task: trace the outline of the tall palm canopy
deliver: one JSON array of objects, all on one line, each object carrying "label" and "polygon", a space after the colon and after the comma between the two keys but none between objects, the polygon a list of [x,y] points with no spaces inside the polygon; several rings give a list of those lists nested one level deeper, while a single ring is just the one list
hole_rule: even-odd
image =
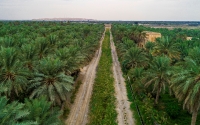
[{"label": "tall palm canopy", "polygon": [[33,91],[31,95],[30,94],[30,98],[38,97],[46,95],[50,101],[51,101],[55,104],[61,105],[63,102],[67,100],[67,92],[68,92],[72,89],[73,79],[71,76],[67,76],[62,70],[63,66],[61,61],[59,59],[45,58],[40,61],[37,71],[38,70],[35,74],[35,77],[30,81],[31,85],[30,84],[30,89],[33,89]]},{"label": "tall palm canopy", "polygon": [[180,58],[180,54],[177,49],[177,43],[176,43],[173,41],[168,39],[168,37],[164,38],[166,37],[161,37],[163,38],[157,39],[156,44],[152,53],[154,55],[163,55],[163,54],[167,56],[171,59],[178,59]]},{"label": "tall palm canopy", "polygon": [[[183,70],[180,70],[179,73],[178,73],[174,75],[173,84],[171,85],[177,98],[181,101],[183,101],[183,108],[187,108],[192,114],[192,118],[191,125],[195,125],[196,124],[196,120],[199,108],[200,108],[200,67],[199,62],[190,58],[186,58],[185,68],[187,69]],[[182,69],[184,68],[183,66]]]},{"label": "tall palm canopy", "polygon": [[124,56],[123,67],[129,69],[127,68],[132,68],[146,65],[147,58],[146,58],[145,54],[141,49],[136,47],[133,47],[131,48],[126,52]]},{"label": "tall palm canopy", "polygon": [[12,93],[12,96],[15,96],[15,94],[17,95],[24,90],[28,82],[27,78],[28,74],[27,70],[22,67],[22,63],[20,61],[18,57],[17,52],[14,48],[4,48],[2,47],[0,52],[1,56],[0,55],[2,66],[0,70],[0,86],[4,88],[6,88],[5,91],[6,95],[11,96]]},{"label": "tall palm canopy", "polygon": [[9,100],[5,97],[0,97],[0,124],[3,125],[17,125],[15,124],[23,125],[37,125],[37,123],[33,121],[29,120],[22,120],[29,115],[29,111],[26,109],[24,109],[24,104],[20,103],[19,103],[15,101],[9,104],[8,101]]},{"label": "tall palm canopy", "polygon": [[57,108],[51,108],[51,102],[48,102],[44,97],[40,97],[42,98],[39,98],[31,100],[26,99],[25,102],[25,106],[24,106],[29,112],[29,114],[25,119],[29,121],[36,121],[38,125],[60,125],[62,124],[60,118],[59,120],[59,116],[60,116],[62,112]]},{"label": "tall palm canopy", "polygon": [[159,97],[162,90],[165,90],[166,87],[169,86],[170,82],[170,61],[168,57],[162,56],[158,56],[157,58],[156,56],[152,62],[151,64],[150,62],[150,68],[147,72],[145,76],[144,82],[146,87],[149,87],[150,85],[154,86],[151,88],[153,88],[153,92],[156,91],[156,96],[155,103],[158,104]]}]

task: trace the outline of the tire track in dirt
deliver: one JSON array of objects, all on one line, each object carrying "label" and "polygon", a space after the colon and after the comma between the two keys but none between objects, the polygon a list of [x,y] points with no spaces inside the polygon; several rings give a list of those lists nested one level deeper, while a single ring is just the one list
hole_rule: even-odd
[{"label": "tire track in dirt", "polygon": [[116,49],[114,44],[112,34],[110,30],[110,42],[112,54],[113,64],[113,72],[115,80],[115,91],[117,103],[116,104],[116,109],[118,114],[117,119],[118,125],[133,125],[135,124],[134,121],[131,109],[130,108],[130,102],[128,100],[127,94],[125,81],[123,77],[123,75],[121,69],[120,63],[119,63],[117,54]]},{"label": "tire track in dirt", "polygon": [[83,83],[80,87],[77,94],[76,93],[76,98],[74,103],[72,107],[69,115],[68,118],[65,123],[67,124],[65,125],[86,125],[88,116],[89,104],[92,93],[93,87],[96,71],[97,66],[101,56],[101,50],[102,42],[104,38],[105,34],[105,30],[103,34],[103,35],[100,41],[100,48],[96,51],[95,56],[87,67],[89,67],[88,68],[83,79]]}]

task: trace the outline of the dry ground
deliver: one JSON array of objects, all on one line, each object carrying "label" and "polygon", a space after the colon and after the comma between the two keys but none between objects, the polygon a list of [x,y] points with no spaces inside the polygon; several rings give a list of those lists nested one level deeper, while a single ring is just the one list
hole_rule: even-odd
[{"label": "dry ground", "polygon": [[65,125],[85,125],[87,122],[87,118],[89,106],[89,104],[92,92],[94,80],[95,78],[96,70],[101,54],[101,45],[104,38],[105,32],[104,33],[101,40],[100,41],[100,47],[96,52],[95,56],[88,66],[84,68],[81,71],[82,74],[81,75],[85,74],[82,83],[83,83],[80,87],[77,94],[76,93],[76,98],[74,103],[72,107],[69,115],[68,118],[65,123],[67,124]]},{"label": "dry ground", "polygon": [[[78,93],[77,93],[75,101],[72,107],[69,115],[67,120],[66,121],[66,125],[86,125],[87,123],[89,107],[90,98],[91,98],[94,81],[96,72],[96,69],[101,56],[101,46],[105,35],[105,31],[100,42],[100,46],[99,51],[98,49],[95,55],[95,56],[88,66],[84,67],[81,71],[81,75],[83,75],[83,83],[80,87]],[[130,103],[128,100],[126,89],[126,84],[125,84],[120,65],[117,55],[113,40],[112,33],[110,37],[111,42],[111,46],[113,63],[113,73],[115,80],[115,87],[116,105],[116,109],[118,114],[117,119],[118,125],[134,125],[134,121],[132,113],[130,109]]]},{"label": "dry ground", "polygon": [[115,91],[117,103],[116,105],[116,109],[118,114],[117,119],[118,125],[134,125],[134,121],[133,117],[132,112],[130,109],[130,102],[128,100],[126,88],[126,85],[124,81],[123,75],[121,69],[120,63],[119,63],[117,54],[116,49],[114,44],[113,39],[111,32],[110,31],[111,36],[110,34],[111,48],[112,52],[113,66],[113,72],[115,80]]}]

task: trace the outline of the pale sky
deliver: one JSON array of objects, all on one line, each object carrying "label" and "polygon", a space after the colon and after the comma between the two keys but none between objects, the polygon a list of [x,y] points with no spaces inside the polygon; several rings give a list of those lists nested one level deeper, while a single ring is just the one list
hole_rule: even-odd
[{"label": "pale sky", "polygon": [[82,18],[102,20],[131,20],[136,21],[140,20],[149,21],[179,21],[200,21],[200,0],[0,0],[0,20],[22,20],[44,18]]}]

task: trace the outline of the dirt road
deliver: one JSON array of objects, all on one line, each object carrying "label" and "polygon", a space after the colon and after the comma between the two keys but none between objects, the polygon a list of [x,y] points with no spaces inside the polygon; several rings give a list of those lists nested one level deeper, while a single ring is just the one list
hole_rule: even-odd
[{"label": "dirt road", "polygon": [[113,38],[111,32],[110,33],[110,38],[112,54],[113,64],[113,72],[115,80],[115,91],[117,103],[116,108],[118,115],[117,117],[118,125],[134,125],[134,121],[132,113],[130,109],[130,102],[128,100],[126,88],[126,85],[123,78],[120,64],[118,60],[118,58],[115,46],[113,40]]},{"label": "dirt road", "polygon": [[65,125],[85,125],[87,122],[87,118],[89,106],[89,104],[92,92],[94,80],[95,78],[96,70],[101,54],[101,48],[102,42],[104,38],[105,34],[105,31],[100,41],[100,47],[97,51],[94,58],[93,59],[87,67],[87,69],[85,73],[85,75],[82,82],[83,83],[80,87],[76,96],[76,98],[73,106],[72,107],[69,115],[68,118],[65,123],[67,124]]},{"label": "dirt road", "polygon": [[[99,51],[98,49],[95,55],[95,56],[91,62],[87,67],[87,70],[85,67],[82,71],[83,75],[85,73],[83,80],[83,84],[81,85],[77,94],[76,97],[74,104],[71,109],[70,113],[67,120],[66,121],[66,125],[86,125],[90,99],[91,97],[96,71],[97,66],[100,59],[101,53],[101,46],[105,35],[105,31],[100,42],[100,46]],[[127,96],[126,87],[119,62],[118,59],[115,47],[113,42],[113,38],[111,33],[110,32],[110,37],[112,53],[113,65],[113,72],[115,80],[115,91],[117,103],[116,108],[118,115],[117,117],[118,125],[134,125],[134,122],[130,108],[130,103],[128,100]]]}]

